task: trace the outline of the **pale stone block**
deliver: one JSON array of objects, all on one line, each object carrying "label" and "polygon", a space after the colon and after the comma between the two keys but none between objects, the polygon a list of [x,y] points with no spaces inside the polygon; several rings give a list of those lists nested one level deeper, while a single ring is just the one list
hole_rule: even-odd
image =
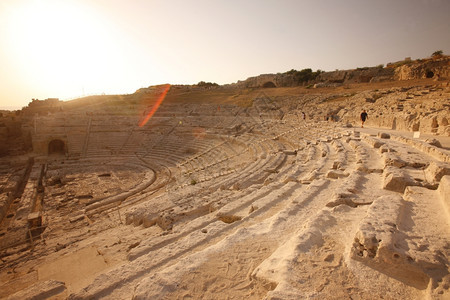
[{"label": "pale stone block", "polygon": [[399,217],[404,204],[401,196],[397,195],[390,195],[377,198],[371,205],[366,216],[359,225],[350,254],[352,258],[361,262],[388,275],[401,280],[419,289],[425,289],[428,285],[430,278],[423,271],[414,259],[409,255],[407,247],[404,248],[403,244],[397,240]]},{"label": "pale stone block", "polygon": [[326,175],[327,178],[337,179],[340,178],[348,177],[349,175],[348,173],[344,173],[336,170],[330,170]]},{"label": "pale stone block", "polygon": [[429,165],[425,170],[425,177],[428,182],[433,183],[438,183],[441,179],[442,177],[446,175],[450,175],[450,168],[449,164],[438,162],[432,161]]},{"label": "pale stone block", "polygon": [[384,146],[384,142],[382,142],[376,139],[368,137],[365,138],[365,139],[368,144],[375,148],[380,148],[383,144]]},{"label": "pale stone block", "polygon": [[377,136],[380,138],[385,139],[390,139],[390,134],[381,132],[379,132]]},{"label": "pale stone block", "polygon": [[443,176],[440,182],[438,190],[439,194],[448,218],[450,218],[450,175],[445,175],[447,176]]},{"label": "pale stone block", "polygon": [[380,152],[380,153],[384,153],[389,152],[389,148],[385,145],[384,145],[379,148]]},{"label": "pale stone block", "polygon": [[37,299],[48,299],[59,295],[66,291],[66,287],[64,282],[53,280],[48,280],[43,282],[39,282],[16,293],[12,295],[7,298],[8,300]]},{"label": "pale stone block", "polygon": [[158,219],[158,215],[155,213],[153,214],[149,214],[145,215],[142,219],[143,225],[145,228],[150,227],[156,224]]},{"label": "pale stone block", "polygon": [[36,228],[42,226],[42,212],[40,211],[36,212],[33,212],[29,214],[28,215],[28,223],[30,228]]},{"label": "pale stone block", "polygon": [[332,169],[336,169],[335,170],[339,169],[340,165],[341,167],[341,162],[337,161],[334,161],[333,164]]},{"label": "pale stone block", "polygon": [[297,153],[297,151],[293,150],[283,150],[283,153],[286,155],[296,155]]},{"label": "pale stone block", "polygon": [[409,186],[414,186],[418,185],[409,175],[395,168],[390,167],[390,168],[385,169],[384,177],[383,186],[384,189],[393,191],[403,193],[406,187]]},{"label": "pale stone block", "polygon": [[399,168],[405,167],[407,164],[406,162],[401,159],[396,155],[390,152],[385,152],[384,154],[383,152],[384,163],[385,167],[392,166]]}]

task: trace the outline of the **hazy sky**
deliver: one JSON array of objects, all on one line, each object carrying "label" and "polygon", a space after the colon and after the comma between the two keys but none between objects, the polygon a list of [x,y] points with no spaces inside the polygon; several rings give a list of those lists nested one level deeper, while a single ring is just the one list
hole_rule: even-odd
[{"label": "hazy sky", "polygon": [[162,83],[193,84],[203,80],[222,84],[231,83],[264,73],[274,73],[306,68],[319,69],[327,71],[377,65],[400,60],[406,57],[418,58],[429,57],[436,49],[450,55],[450,0],[228,0],[0,0],[0,106],[25,106],[34,98],[43,99],[51,97],[65,99],[92,94],[132,93],[139,88]]}]

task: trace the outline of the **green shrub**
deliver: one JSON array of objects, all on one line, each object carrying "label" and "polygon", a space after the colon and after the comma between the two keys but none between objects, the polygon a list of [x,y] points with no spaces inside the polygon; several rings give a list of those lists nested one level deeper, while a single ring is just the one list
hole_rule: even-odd
[{"label": "green shrub", "polygon": [[434,52],[433,51],[432,57],[441,57],[443,56],[443,52],[442,50],[438,50]]},{"label": "green shrub", "polygon": [[292,69],[284,73],[284,74],[293,76],[296,83],[299,84],[313,80],[315,80],[319,74],[323,73],[323,71],[319,70],[315,72],[311,71],[313,70],[309,68],[299,71]]},{"label": "green shrub", "polygon": [[393,67],[396,68],[404,65],[408,65],[413,63],[413,61],[403,60],[405,61],[400,61],[393,64]]},{"label": "green shrub", "polygon": [[197,86],[202,87],[215,87],[220,86],[216,83],[214,83],[201,81],[197,84]]}]

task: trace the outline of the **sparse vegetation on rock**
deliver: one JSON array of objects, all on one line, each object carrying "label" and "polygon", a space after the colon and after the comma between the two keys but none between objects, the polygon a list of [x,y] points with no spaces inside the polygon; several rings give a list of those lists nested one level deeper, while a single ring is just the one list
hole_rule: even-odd
[{"label": "sparse vegetation on rock", "polygon": [[199,81],[201,82],[197,83],[197,86],[202,87],[208,88],[209,87],[215,87],[220,86],[216,83],[209,82]]},{"label": "sparse vegetation on rock", "polygon": [[315,80],[319,74],[320,74],[324,71],[318,70],[314,72],[310,68],[306,68],[299,71],[292,69],[284,74],[288,75],[293,76],[295,82],[299,85],[303,84],[303,83]]},{"label": "sparse vegetation on rock", "polygon": [[433,51],[432,56],[434,58],[439,58],[443,56],[443,52],[442,50],[438,50],[434,52]]}]

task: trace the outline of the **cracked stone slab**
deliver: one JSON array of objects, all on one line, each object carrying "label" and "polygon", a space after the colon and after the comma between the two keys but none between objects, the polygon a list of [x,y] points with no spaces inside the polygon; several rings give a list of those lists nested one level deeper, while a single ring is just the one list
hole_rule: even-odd
[{"label": "cracked stone slab", "polygon": [[359,261],[379,271],[415,287],[419,289],[425,289],[428,285],[430,279],[417,264],[415,260],[408,251],[408,247],[402,241],[405,235],[398,228],[398,224],[400,220],[401,211],[404,205],[404,201],[400,195],[386,195],[378,198],[374,201],[368,210],[366,216],[359,225],[350,253],[350,257],[355,260]]}]

